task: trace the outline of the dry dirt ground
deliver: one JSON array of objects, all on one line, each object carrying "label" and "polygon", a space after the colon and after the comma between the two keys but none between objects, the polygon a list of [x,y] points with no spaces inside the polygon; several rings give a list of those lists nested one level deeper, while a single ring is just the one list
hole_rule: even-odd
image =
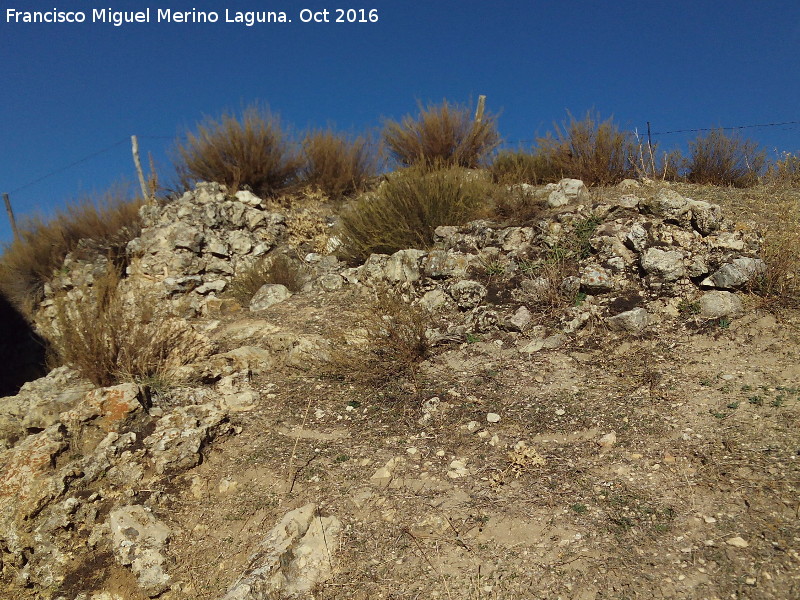
[{"label": "dry dirt ground", "polygon": [[[262,392],[258,408],[232,416],[239,433],[218,439],[206,448],[203,463],[160,489],[139,492],[157,496],[159,517],[171,525],[170,570],[183,585],[170,598],[217,599],[248,568],[248,558],[260,540],[286,512],[310,502],[342,521],[343,535],[332,552],[334,576],[315,590],[316,599],[443,598],[447,599],[800,598],[800,314],[773,314],[751,307],[745,316],[729,322],[696,323],[689,317],[665,323],[639,338],[598,330],[559,349],[525,354],[518,349],[524,334],[497,333],[437,348],[415,379],[378,390],[288,367],[256,377],[251,384]],[[344,293],[295,296],[258,317],[296,332],[330,334],[331,323],[346,324],[351,298]],[[244,317],[228,317],[214,330],[220,344],[243,345],[230,339]],[[121,571],[118,590],[133,599],[128,575]]]}]

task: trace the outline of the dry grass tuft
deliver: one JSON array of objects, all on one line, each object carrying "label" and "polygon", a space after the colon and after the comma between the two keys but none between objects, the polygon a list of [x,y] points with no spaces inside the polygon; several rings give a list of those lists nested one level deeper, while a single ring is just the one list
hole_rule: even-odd
[{"label": "dry grass tuft", "polygon": [[689,155],[683,166],[686,181],[692,183],[739,187],[749,187],[755,185],[764,171],[766,163],[766,154],[755,141],[745,140],[737,135],[727,135],[721,128],[689,142]]},{"label": "dry grass tuft", "polygon": [[468,168],[477,168],[486,156],[499,145],[500,139],[496,125],[496,117],[486,113],[480,122],[475,121],[471,110],[465,106],[452,105],[445,101],[439,105],[430,105],[426,108],[419,106],[419,115],[415,118],[409,115],[403,118],[402,122],[389,121],[385,124],[383,139],[392,157],[401,165],[406,166],[423,164],[430,167],[457,166]]},{"label": "dry grass tuft", "polygon": [[636,146],[630,134],[619,129],[611,117],[603,122],[597,114],[589,110],[583,120],[578,120],[568,113],[568,119],[561,126],[555,125],[555,135],[550,134],[537,140],[538,146],[535,152],[542,164],[547,165],[548,172],[563,173],[565,177],[579,178],[589,185],[612,185],[635,175],[634,158],[637,151]]},{"label": "dry grass tuft", "polygon": [[364,195],[345,210],[341,216],[339,227],[339,236],[342,242],[339,252],[341,258],[355,264],[363,261],[373,253],[389,253],[408,248],[424,248],[430,246],[433,242],[435,228],[441,225],[456,225],[465,223],[476,216],[490,201],[495,189],[490,182],[467,174],[463,169],[453,168],[443,170],[429,171],[422,167],[414,167],[391,174],[374,195]]},{"label": "dry grass tuft", "polygon": [[783,306],[800,307],[800,188],[774,190],[769,204],[770,216],[762,222],[764,238],[761,254],[766,264],[766,272],[757,284],[756,291],[767,298]]},{"label": "dry grass tuft", "polygon": [[140,199],[131,199],[118,190],[113,190],[98,199],[87,199],[68,207],[48,221],[38,218],[31,219],[20,227],[20,238],[11,243],[0,257],[0,291],[22,311],[31,317],[35,305],[42,300],[44,284],[52,278],[54,271],[60,268],[66,255],[77,248],[82,240],[84,245],[109,256],[114,262],[123,259],[127,242],[139,235],[141,228],[139,209],[144,201]]},{"label": "dry grass tuft", "polygon": [[112,268],[89,289],[64,293],[55,298],[56,319],[51,324],[43,326],[44,334],[49,340],[60,362],[70,365],[97,386],[107,386],[126,381],[157,381],[166,386],[176,379],[179,368],[209,354],[212,349],[207,340],[191,328],[184,320],[173,318],[155,308],[158,303],[146,301],[139,293],[127,300],[121,292],[119,273]]},{"label": "dry grass tuft", "polygon": [[326,367],[328,374],[364,385],[381,389],[404,382],[410,382],[416,387],[420,363],[429,356],[431,348],[426,332],[431,322],[431,314],[420,305],[410,305],[390,289],[378,289],[371,302],[367,303],[359,313],[355,327],[349,333],[332,351],[330,363]]},{"label": "dry grass tuft", "polygon": [[547,158],[543,153],[519,151],[502,151],[496,156],[490,168],[494,181],[500,184],[510,185],[523,183],[537,185],[559,181],[563,176],[563,172],[559,171]]},{"label": "dry grass tuft", "polygon": [[279,118],[268,110],[257,105],[252,105],[244,110],[240,119],[227,112],[219,119],[207,118],[197,125],[197,131],[187,133],[186,141],[176,145],[177,162],[176,169],[185,189],[189,189],[194,182],[203,181],[225,183],[230,193],[235,193],[242,186],[248,186],[256,194],[262,197],[272,197],[281,190],[295,183],[302,161],[283,127]]},{"label": "dry grass tuft", "polygon": [[307,135],[303,142],[305,165],[302,170],[302,177],[305,183],[315,186],[331,199],[337,201],[345,197],[365,190],[369,179],[377,174],[377,161],[368,140],[363,137],[358,137],[351,141],[345,137],[330,130],[313,132]]},{"label": "dry grass tuft", "polygon": [[264,284],[281,284],[287,287],[292,292],[300,291],[305,282],[306,271],[301,263],[284,254],[279,254],[258,260],[252,264],[239,270],[229,284],[228,295],[234,298],[243,306],[248,306],[253,297]]},{"label": "dry grass tuft", "polygon": [[490,218],[496,219],[508,225],[529,225],[535,222],[546,208],[545,196],[536,196],[519,186],[510,186],[506,189],[498,189],[494,195],[494,203],[490,213]]}]

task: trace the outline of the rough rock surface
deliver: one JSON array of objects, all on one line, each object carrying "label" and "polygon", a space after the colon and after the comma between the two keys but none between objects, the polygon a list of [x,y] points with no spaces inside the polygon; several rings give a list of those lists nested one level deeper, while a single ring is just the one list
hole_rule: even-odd
[{"label": "rough rock surface", "polygon": [[109,522],[114,552],[117,559],[123,566],[130,566],[142,590],[150,596],[155,597],[169,588],[170,576],[165,572],[164,565],[166,561],[163,550],[169,539],[171,533],[169,527],[154,517],[151,510],[139,505],[116,508],[110,513]]},{"label": "rough rock surface", "polygon": [[306,596],[316,584],[329,576],[333,565],[333,550],[337,547],[342,526],[337,518],[332,516],[323,517],[318,514],[317,507],[312,504],[308,504],[286,514],[261,542],[257,550],[250,558],[249,563],[254,566],[228,592],[222,600],[268,600],[278,594],[291,597]]},{"label": "rough rock surface", "polygon": [[[188,302],[197,328],[214,340],[214,353],[184,367],[187,384],[165,390],[154,381],[96,389],[63,367],[0,402],[0,581],[23,600],[107,600],[311,597],[317,585],[333,598],[380,597],[395,574],[408,595],[448,597],[443,580],[465,597],[476,591],[465,583],[481,564],[482,594],[532,597],[524,582],[541,581],[564,598],[603,587],[595,581],[620,570],[640,586],[630,555],[617,556],[616,547],[642,545],[650,565],[657,565],[664,597],[692,596],[680,579],[699,565],[742,568],[766,590],[796,558],[787,552],[771,555],[770,578],[718,551],[721,539],[747,539],[749,545],[727,543],[729,554],[763,543],[760,553],[791,545],[758,518],[759,495],[729,502],[741,490],[772,490],[744,468],[735,444],[713,445],[714,426],[755,432],[740,447],[768,462],[757,477],[792,475],[790,462],[774,467],[780,423],[793,423],[792,398],[800,375],[783,354],[774,379],[749,368],[756,356],[738,356],[739,340],[752,338],[765,354],[783,352],[780,328],[747,315],[737,294],[762,273],[758,236],[725,220],[717,205],[628,183],[626,195],[605,200],[574,180],[530,192],[543,206],[554,200],[536,223],[509,228],[486,220],[435,229],[435,247],[372,255],[362,266],[348,267],[331,256],[309,251],[301,260],[307,276],[301,289],[257,314],[222,296],[237,270],[279,250],[290,224],[248,191],[229,198],[219,186],[206,183],[165,207],[147,207],[145,231],[130,244],[130,279],[148,280],[175,307]],[[389,288],[406,302],[431,312],[425,336],[436,351],[418,366],[413,382],[396,381],[365,396],[357,385],[317,376],[312,367],[348,345],[333,335],[340,325],[353,340],[362,335],[353,316],[378,289]],[[76,253],[50,290],[87,287],[105,268],[104,259],[81,260]],[[708,597],[727,597],[736,591],[701,572],[694,584]],[[784,487],[769,511],[784,511],[791,529],[790,488]],[[708,331],[741,336],[728,345],[709,334],[692,348],[685,338]],[[726,478],[710,473],[704,482],[747,481],[720,490],[697,482],[719,463]],[[760,392],[734,399],[724,396],[746,389],[781,390],[767,403]],[[411,398],[398,415],[394,395]],[[627,579],[621,587],[605,586],[630,595]]]}]

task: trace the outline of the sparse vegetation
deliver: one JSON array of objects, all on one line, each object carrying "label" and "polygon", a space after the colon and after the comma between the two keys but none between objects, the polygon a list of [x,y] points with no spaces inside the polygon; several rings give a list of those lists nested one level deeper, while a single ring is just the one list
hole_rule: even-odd
[{"label": "sparse vegetation", "polygon": [[341,342],[332,353],[329,369],[331,374],[351,381],[381,389],[407,381],[416,387],[419,364],[428,357],[431,347],[425,332],[431,323],[431,314],[420,305],[410,305],[390,289],[379,289],[371,302],[367,304],[359,314],[358,321],[349,339]]},{"label": "sparse vegetation", "polygon": [[540,152],[528,152],[520,151],[507,151],[499,152],[492,163],[490,169],[495,182],[502,184],[515,184],[526,183],[532,185],[537,185],[559,181],[564,174]]},{"label": "sparse vegetation", "polygon": [[492,217],[510,224],[519,225],[527,225],[535,221],[540,215],[544,208],[544,196],[540,197],[535,196],[521,186],[513,185],[503,189],[501,184],[494,194],[494,201],[491,211]]},{"label": "sparse vegetation", "polygon": [[446,101],[439,105],[430,105],[426,108],[419,106],[419,115],[415,118],[409,115],[399,122],[389,120],[385,125],[383,139],[392,157],[402,166],[423,165],[439,167],[448,166],[457,166],[467,168],[477,168],[491,151],[499,145],[500,139],[496,126],[496,117],[490,114],[484,114],[480,123],[475,120],[471,110],[465,106],[452,105]]},{"label": "sparse vegetation", "polygon": [[20,227],[20,238],[14,241],[5,249],[0,257],[0,291],[23,312],[30,316],[35,306],[43,297],[44,284],[52,278],[54,271],[62,266],[65,256],[79,247],[79,243],[88,250],[94,250],[116,261],[123,259],[127,243],[139,234],[141,227],[139,209],[144,201],[138,198],[132,199],[120,189],[114,189],[98,198],[86,198],[58,213],[48,220],[39,217],[30,219]]},{"label": "sparse vegetation", "polygon": [[292,293],[300,290],[304,282],[304,268],[299,262],[284,254],[280,254],[261,259],[239,270],[231,281],[227,293],[243,306],[247,306],[255,294],[263,285],[271,283],[285,285]]},{"label": "sparse vegetation", "polygon": [[559,125],[554,125],[555,132],[537,140],[538,146],[534,154],[547,173],[563,173],[563,176],[581,179],[588,185],[612,185],[635,175],[634,157],[636,156],[636,147],[629,133],[620,130],[611,118],[602,122],[596,112],[588,111],[583,120],[578,120],[568,113],[568,120]]},{"label": "sparse vegetation", "polygon": [[173,318],[161,311],[156,304],[135,296],[128,300],[121,292],[119,273],[111,267],[105,276],[97,279],[91,289],[83,289],[78,296],[75,291],[63,293],[55,298],[56,317],[53,323],[43,325],[44,333],[51,343],[59,361],[70,365],[97,386],[107,386],[126,381],[156,380],[165,385],[176,377],[178,368],[208,354],[211,349],[209,343],[192,329],[184,320]]},{"label": "sparse vegetation", "polygon": [[800,184],[800,153],[783,152],[780,158],[776,159],[768,168],[766,180],[772,184],[783,185],[796,185]]},{"label": "sparse vegetation", "polygon": [[399,171],[389,176],[375,194],[365,195],[352,204],[341,216],[339,232],[342,243],[339,253],[342,258],[353,263],[363,262],[371,253],[389,253],[408,248],[426,248],[432,244],[434,231],[437,226],[462,224],[476,217],[482,207],[486,206],[495,190],[491,183],[480,178],[469,176],[461,169],[455,168],[431,171],[418,167]]},{"label": "sparse vegetation", "polygon": [[303,141],[303,149],[305,164],[302,169],[302,178],[305,183],[315,186],[331,199],[337,201],[345,197],[365,190],[368,180],[377,173],[376,159],[368,140],[362,136],[351,140],[330,130],[310,132]]},{"label": "sparse vegetation", "polygon": [[240,118],[226,111],[219,119],[207,118],[198,124],[195,132],[187,132],[185,142],[179,142],[176,147],[176,169],[184,187],[188,189],[191,183],[199,181],[211,181],[225,184],[230,194],[245,186],[251,188],[253,192],[262,197],[271,197],[296,181],[303,160],[295,148],[278,116],[257,105],[252,105],[244,110]]},{"label": "sparse vegetation", "polygon": [[718,129],[689,142],[689,155],[683,166],[686,180],[691,183],[743,187],[748,187],[756,184],[763,173],[766,162],[766,154],[755,142],[743,139],[737,135],[727,135],[723,129]]}]

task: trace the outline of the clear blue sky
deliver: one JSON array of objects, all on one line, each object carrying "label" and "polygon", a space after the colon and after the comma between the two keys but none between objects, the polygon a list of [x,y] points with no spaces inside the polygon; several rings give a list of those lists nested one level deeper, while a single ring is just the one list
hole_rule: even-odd
[{"label": "clear blue sky", "polygon": [[[96,157],[22,189],[28,183],[137,134],[144,157],[151,150],[165,176],[170,170],[167,151],[176,135],[203,117],[260,100],[298,128],[331,124],[353,132],[378,127],[384,118],[398,118],[415,110],[417,100],[466,102],[485,93],[490,111],[500,112],[500,134],[513,142],[544,133],[569,110],[578,116],[593,107],[626,127],[644,129],[649,119],[655,132],[692,128],[800,121],[800,1],[770,1],[575,2],[565,1],[374,0],[360,3],[223,0],[108,2],[89,0],[3,0],[0,27],[0,192],[9,192],[19,218],[38,211],[45,214],[82,195],[103,190],[120,178],[136,181],[127,141]],[[379,22],[366,24],[300,23],[300,9],[327,10],[351,6],[378,9]],[[7,8],[22,10],[79,10],[88,13],[85,24],[7,24]],[[769,149],[800,150],[800,125],[744,130]],[[226,6],[234,10],[284,10],[293,23],[246,26],[224,23]],[[117,26],[91,22],[92,8],[120,10],[151,9],[153,22]],[[218,11],[221,21],[215,24],[154,23],[157,9]],[[666,146],[679,145],[694,134],[675,134],[656,138]],[[4,211],[0,213],[0,244],[12,238]]]}]

